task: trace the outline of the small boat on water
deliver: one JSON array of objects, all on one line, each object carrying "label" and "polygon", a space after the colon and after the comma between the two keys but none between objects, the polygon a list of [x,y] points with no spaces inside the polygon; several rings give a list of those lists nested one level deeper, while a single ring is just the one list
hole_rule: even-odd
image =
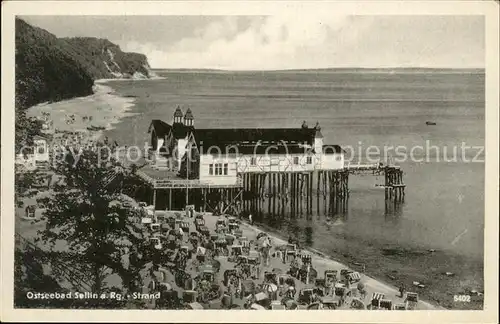
[{"label": "small boat on water", "polygon": [[92,131],[97,131],[104,130],[107,128],[100,126],[95,126],[91,125],[93,126],[87,127],[87,130]]},{"label": "small boat on water", "polygon": [[426,125],[436,125],[436,122],[428,121],[427,120]]}]

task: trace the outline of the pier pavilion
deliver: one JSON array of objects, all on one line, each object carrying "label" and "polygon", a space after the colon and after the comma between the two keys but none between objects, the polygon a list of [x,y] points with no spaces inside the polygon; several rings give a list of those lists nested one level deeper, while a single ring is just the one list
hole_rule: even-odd
[{"label": "pier pavilion", "polygon": [[137,172],[152,188],[151,202],[158,209],[180,209],[192,203],[198,210],[225,212],[255,212],[267,208],[269,213],[284,212],[286,207],[290,213],[312,213],[314,196],[319,207],[322,200],[328,210],[333,213],[346,210],[349,193],[348,184],[349,174],[364,172],[385,173],[386,198],[401,200],[404,196],[404,187],[401,170],[397,167],[379,164],[351,166],[345,164],[345,151],[338,145],[324,145],[319,123],[310,128],[305,122],[298,128],[210,129],[197,129],[194,125],[194,116],[189,108],[185,114],[177,106],[171,124],[158,120],[152,120],[148,130],[151,135],[151,148],[146,159],[150,162]]}]

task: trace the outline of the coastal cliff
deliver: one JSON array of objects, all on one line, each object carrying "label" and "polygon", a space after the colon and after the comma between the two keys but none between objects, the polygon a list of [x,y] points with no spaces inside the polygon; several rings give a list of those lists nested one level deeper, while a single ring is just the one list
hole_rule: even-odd
[{"label": "coastal cliff", "polygon": [[58,101],[74,97],[90,95],[93,91],[94,80],[101,79],[124,78],[148,78],[153,76],[145,55],[134,53],[128,53],[121,51],[120,47],[108,40],[88,37],[70,38],[59,38],[43,29],[32,26],[20,19],[16,18],[15,43],[15,56],[16,108],[26,108],[39,103]]}]

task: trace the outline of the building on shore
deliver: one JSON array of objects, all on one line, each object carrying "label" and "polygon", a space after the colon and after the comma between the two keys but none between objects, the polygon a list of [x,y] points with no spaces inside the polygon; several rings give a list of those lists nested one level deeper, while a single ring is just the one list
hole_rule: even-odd
[{"label": "building on shore", "polygon": [[48,143],[50,136],[42,134],[43,135],[35,135],[33,138],[33,147],[26,147],[21,150],[21,152],[16,152],[16,158],[15,163],[31,169],[44,165],[44,166],[50,162],[50,155]]},{"label": "building on shore", "polygon": [[291,128],[197,129],[194,125],[194,116],[189,108],[184,115],[179,106],[174,112],[172,125],[160,120],[152,120],[148,131],[151,135],[151,148],[149,156],[154,169],[167,171],[181,178],[196,179],[205,184],[236,185],[240,174],[256,172],[309,172],[319,170],[339,170],[344,168],[344,152],[339,145],[326,145],[318,122],[315,127],[310,127],[304,122],[301,127]]}]

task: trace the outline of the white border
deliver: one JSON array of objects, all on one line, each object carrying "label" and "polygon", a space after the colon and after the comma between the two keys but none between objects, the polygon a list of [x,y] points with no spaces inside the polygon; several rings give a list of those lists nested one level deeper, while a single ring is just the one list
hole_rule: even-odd
[{"label": "white border", "polygon": [[[499,160],[498,116],[499,104],[499,4],[493,1],[322,1],[266,1],[191,1],[187,2],[129,1],[19,1],[2,3],[2,116],[1,177],[2,184],[1,195],[1,265],[1,293],[1,321],[60,321],[67,322],[78,321],[101,322],[107,321],[132,322],[251,322],[260,321],[269,323],[292,322],[330,323],[334,321],[346,323],[358,322],[371,323],[415,322],[462,323],[498,323],[498,220],[499,202],[498,198]],[[485,232],[485,302],[483,311],[411,311],[403,312],[365,311],[312,312],[304,311],[274,311],[262,312],[205,310],[201,312],[185,311],[157,311],[125,310],[121,311],[87,310],[27,310],[13,309],[14,196],[13,190],[14,176],[14,30],[14,15],[270,15],[287,10],[308,13],[329,11],[335,13],[366,15],[484,15],[486,19],[486,123]]]}]

